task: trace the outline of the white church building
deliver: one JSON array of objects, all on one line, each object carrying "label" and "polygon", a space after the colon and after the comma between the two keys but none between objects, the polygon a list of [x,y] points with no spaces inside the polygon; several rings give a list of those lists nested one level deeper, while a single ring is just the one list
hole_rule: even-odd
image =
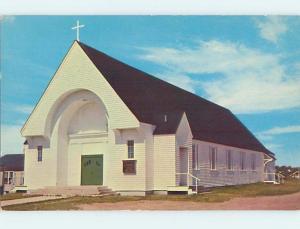
[{"label": "white church building", "polygon": [[224,186],[269,181],[273,179],[275,160],[274,154],[264,147],[254,136],[229,110],[132,67],[86,45],[75,40],[20,132],[26,139],[24,146],[25,162],[24,181],[27,188],[31,190],[49,187],[84,186],[89,185],[106,186],[116,192],[123,194],[144,195],[148,193],[167,193],[173,191],[186,191],[190,193],[193,186]]}]

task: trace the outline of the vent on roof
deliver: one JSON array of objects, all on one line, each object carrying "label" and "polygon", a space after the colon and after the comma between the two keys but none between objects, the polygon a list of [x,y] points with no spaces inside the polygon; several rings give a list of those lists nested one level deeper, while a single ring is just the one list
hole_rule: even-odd
[{"label": "vent on roof", "polygon": [[167,122],[167,115],[164,115],[164,122]]}]

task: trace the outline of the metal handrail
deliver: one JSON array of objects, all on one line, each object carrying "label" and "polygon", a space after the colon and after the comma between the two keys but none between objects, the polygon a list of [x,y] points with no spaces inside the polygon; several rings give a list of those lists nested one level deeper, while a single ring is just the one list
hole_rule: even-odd
[{"label": "metal handrail", "polygon": [[196,181],[196,193],[198,193],[198,180],[200,182],[201,181],[200,178],[197,177],[189,173],[176,173],[176,175],[187,175],[187,186],[189,186],[189,179],[188,178],[189,176],[195,179]]},{"label": "metal handrail", "polygon": [[[284,179],[279,177],[281,176],[280,175],[282,174],[274,172],[272,173],[268,173],[266,172],[264,173],[265,177],[269,175],[273,175],[274,180],[265,180],[265,182],[272,182],[277,183],[275,182],[282,183],[283,183]],[[278,179],[276,181],[276,174],[277,176]]]}]

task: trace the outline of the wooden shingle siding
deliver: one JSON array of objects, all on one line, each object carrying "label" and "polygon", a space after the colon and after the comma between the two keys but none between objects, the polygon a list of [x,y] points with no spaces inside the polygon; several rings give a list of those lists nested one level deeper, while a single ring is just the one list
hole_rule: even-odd
[{"label": "wooden shingle siding", "polygon": [[[201,185],[208,186],[215,186],[232,185],[249,183],[262,182],[263,180],[262,174],[264,169],[263,164],[263,153],[221,145],[212,143],[193,140],[193,144],[197,144],[201,153],[199,154],[200,158],[200,165],[198,170],[193,170],[193,174],[201,179]],[[217,147],[217,155],[216,170],[211,170],[210,166],[209,151],[210,147]],[[232,158],[233,166],[232,170],[227,170],[226,155],[226,150],[232,150]],[[245,169],[243,172],[240,167],[240,152],[245,152],[246,156],[245,165]],[[251,155],[255,154],[256,162],[256,170],[254,171],[251,170]]]}]

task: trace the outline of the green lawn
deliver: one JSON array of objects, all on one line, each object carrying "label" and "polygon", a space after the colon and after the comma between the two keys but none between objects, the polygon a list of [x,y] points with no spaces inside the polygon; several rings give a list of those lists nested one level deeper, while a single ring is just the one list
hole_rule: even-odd
[{"label": "green lawn", "polygon": [[74,197],[65,199],[45,201],[36,203],[31,203],[19,205],[8,206],[3,208],[5,210],[74,210],[78,209],[77,205],[83,204],[87,204],[109,202],[131,201],[146,200],[154,200],[186,201],[207,202],[222,202],[238,197],[248,197],[263,196],[278,195],[289,194],[297,192],[300,192],[300,181],[290,180],[283,184],[276,185],[270,184],[260,183],[226,187],[217,188],[208,193],[186,196],[188,195],[149,195],[145,197],[114,196],[98,197]]}]

